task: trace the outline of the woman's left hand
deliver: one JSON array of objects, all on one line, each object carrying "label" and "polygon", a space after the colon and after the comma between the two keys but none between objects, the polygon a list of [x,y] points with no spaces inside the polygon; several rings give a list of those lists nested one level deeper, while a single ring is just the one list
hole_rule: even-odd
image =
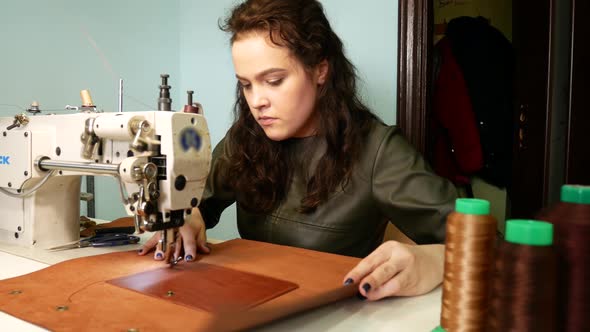
[{"label": "woman's left hand", "polygon": [[409,245],[394,241],[387,241],[360,262],[344,277],[344,284],[349,284],[355,282],[359,284],[359,292],[369,300],[376,300],[390,296],[411,296],[424,294],[430,291],[442,283],[444,268],[444,245]]}]

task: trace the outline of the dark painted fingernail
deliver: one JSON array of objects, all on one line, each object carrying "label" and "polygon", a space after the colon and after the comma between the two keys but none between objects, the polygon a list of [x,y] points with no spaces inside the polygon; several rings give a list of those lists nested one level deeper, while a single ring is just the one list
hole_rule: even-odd
[{"label": "dark painted fingernail", "polygon": [[368,293],[370,291],[371,287],[371,285],[367,283],[364,283],[362,287],[365,291],[366,292]]},{"label": "dark painted fingernail", "polygon": [[344,283],[344,285],[349,285],[353,283],[354,282],[352,278],[348,278]]},{"label": "dark painted fingernail", "polygon": [[156,256],[156,258],[160,259],[164,257],[163,256],[162,253],[157,253]]},{"label": "dark painted fingernail", "polygon": [[193,260],[193,256],[191,255],[186,255],[185,258],[186,261],[191,261]]},{"label": "dark painted fingernail", "polygon": [[367,298],[360,293],[358,293],[356,294],[357,298],[359,298],[360,300],[364,300],[363,301],[367,299]]}]

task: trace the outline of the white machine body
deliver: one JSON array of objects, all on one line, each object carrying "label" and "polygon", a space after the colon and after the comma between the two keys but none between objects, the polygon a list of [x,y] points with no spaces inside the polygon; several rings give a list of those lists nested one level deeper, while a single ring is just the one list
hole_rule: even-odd
[{"label": "white machine body", "polygon": [[80,197],[81,175],[100,175],[113,176],[120,182],[121,199],[126,208],[128,214],[135,217],[136,227],[150,231],[165,230],[180,226],[200,201],[209,171],[211,160],[211,144],[207,123],[202,114],[161,111],[100,113],[85,113],[50,115],[31,115],[26,122],[19,126],[8,129],[16,121],[11,117],[0,118],[0,207],[2,214],[0,221],[0,242],[29,247],[46,247],[73,241],[79,239]]}]

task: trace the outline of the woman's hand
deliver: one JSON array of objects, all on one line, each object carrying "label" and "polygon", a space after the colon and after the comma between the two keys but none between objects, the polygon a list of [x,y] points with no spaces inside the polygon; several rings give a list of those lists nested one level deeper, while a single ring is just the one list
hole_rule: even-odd
[{"label": "woman's hand", "polygon": [[[210,250],[207,245],[206,230],[205,224],[198,208],[193,208],[190,219],[183,224],[178,230],[174,251],[173,255],[171,259],[175,260],[180,256],[182,251],[184,251],[184,261],[193,261],[196,257],[197,252],[209,254]],[[145,255],[155,248],[154,259],[158,260],[162,260],[166,257],[162,251],[160,241],[160,232],[158,231],[143,245],[139,252],[139,255]]]},{"label": "woman's hand", "polygon": [[359,283],[359,292],[369,300],[376,300],[390,296],[411,296],[425,294],[442,283],[444,268],[444,245],[409,245],[400,243],[396,241],[389,241],[384,243],[360,262],[344,277],[344,284]]}]

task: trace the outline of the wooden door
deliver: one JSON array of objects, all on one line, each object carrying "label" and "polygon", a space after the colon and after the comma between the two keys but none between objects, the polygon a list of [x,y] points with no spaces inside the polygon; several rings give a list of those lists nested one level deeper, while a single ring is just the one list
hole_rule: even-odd
[{"label": "wooden door", "polygon": [[513,172],[513,182],[509,192],[512,207],[511,218],[530,218],[543,207],[547,198],[549,167],[549,130],[548,121],[549,101],[548,97],[549,83],[549,64],[551,9],[551,0],[515,0],[513,4],[513,46],[515,50],[515,123],[517,127],[517,137],[514,149]]},{"label": "wooden door", "polygon": [[[509,192],[512,207],[510,217],[533,217],[548,201],[550,165],[563,163],[562,158],[551,159],[550,150],[551,106],[553,95],[548,92],[554,87],[549,83],[555,74],[555,68],[550,67],[550,54],[552,29],[556,0],[513,0],[513,44],[516,52],[515,99],[515,113],[514,124],[516,140],[514,149],[513,180]],[[422,154],[427,154],[426,125],[426,118],[429,108],[432,53],[431,51],[433,22],[432,17],[432,0],[399,0],[399,8],[398,99],[397,123],[402,128],[409,140]],[[566,168],[568,173],[568,182],[588,173],[588,159],[583,163],[578,162],[579,145],[584,145],[586,140],[580,140],[577,135],[590,132],[588,121],[577,125],[582,129],[573,129],[569,135],[568,164]],[[578,105],[583,105],[585,95],[582,91],[578,97]],[[578,111],[576,117],[589,116]],[[583,81],[588,75],[580,75],[579,79]],[[588,6],[587,2],[579,0],[584,6]]]},{"label": "wooden door", "polygon": [[566,163],[566,183],[590,185],[590,104],[590,50],[587,39],[590,29],[587,20],[590,13],[590,2],[586,0],[574,0],[572,8],[572,40],[571,87],[569,123],[569,133],[567,142]]},{"label": "wooden door", "polygon": [[398,0],[398,38],[399,42],[398,51],[398,76],[397,117],[397,125],[401,127],[409,142],[423,154],[426,152],[427,111],[430,99],[430,86],[429,81],[431,77],[432,39],[433,19],[432,0]]}]

